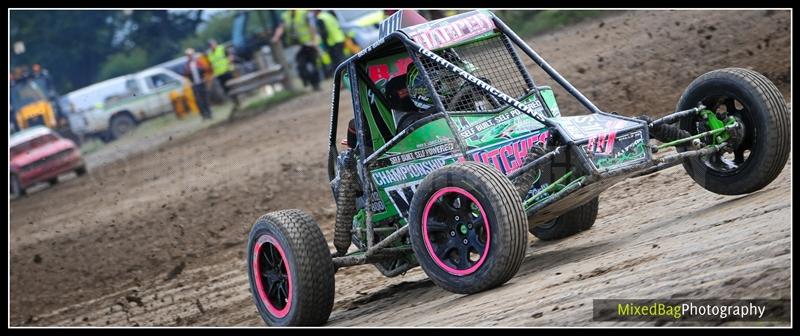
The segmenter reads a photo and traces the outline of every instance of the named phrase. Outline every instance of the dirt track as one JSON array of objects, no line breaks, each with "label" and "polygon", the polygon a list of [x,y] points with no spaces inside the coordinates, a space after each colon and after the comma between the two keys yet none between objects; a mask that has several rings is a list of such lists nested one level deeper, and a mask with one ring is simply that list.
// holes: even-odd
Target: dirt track
[{"label": "dirt track", "polygon": [[[11,273],[11,325],[263,325],[250,298],[244,258],[247,233],[254,220],[266,211],[297,207],[311,212],[331,242],[334,211],[325,164],[329,93],[308,94],[251,119],[214,127],[92,171],[90,177],[70,180],[11,203],[10,241]],[[584,233],[550,244],[531,237],[526,259],[518,275],[501,288],[470,296],[454,295],[433,285],[419,268],[397,278],[385,279],[371,265],[344,269],[336,274],[336,305],[328,325],[419,326],[483,326],[610,325],[591,321],[592,298],[790,298],[790,201],[791,160],[777,180],[757,193],[737,197],[717,196],[696,185],[679,167],[621,183],[603,194],[596,226]],[[532,39],[534,48],[603,109],[622,113],[657,115],[671,110],[685,86],[696,76],[716,68],[735,66],[753,68],[776,82],[790,104],[789,12],[663,12],[628,13],[582,24]],[[571,106],[561,98],[563,113]],[[342,110],[351,108],[345,95]]]}]

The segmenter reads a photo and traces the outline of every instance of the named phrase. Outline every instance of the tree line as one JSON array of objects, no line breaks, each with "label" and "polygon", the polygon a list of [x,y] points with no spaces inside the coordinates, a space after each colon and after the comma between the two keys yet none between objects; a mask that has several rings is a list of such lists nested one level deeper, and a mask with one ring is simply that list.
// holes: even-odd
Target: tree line
[{"label": "tree line", "polygon": [[[230,38],[230,28],[233,12],[223,12],[204,22],[201,10],[184,10],[180,11],[146,10],[127,11],[117,10],[15,10],[10,12],[10,54],[11,68],[40,64],[49,71],[59,92],[68,92],[102,80],[138,71],[150,66],[181,56],[185,47],[203,48],[207,39],[212,37],[225,42]],[[17,42],[24,43],[24,52],[16,55],[12,46]]]}]

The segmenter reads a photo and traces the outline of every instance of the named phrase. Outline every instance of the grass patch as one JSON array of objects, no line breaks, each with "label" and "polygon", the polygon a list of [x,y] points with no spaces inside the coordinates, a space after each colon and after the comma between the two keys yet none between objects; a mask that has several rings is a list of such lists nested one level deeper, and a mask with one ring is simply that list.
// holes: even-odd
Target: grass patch
[{"label": "grass patch", "polygon": [[85,155],[94,152],[98,150],[104,146],[104,144],[101,140],[94,138],[89,138],[91,139],[87,139],[81,144],[80,148],[82,155]]},{"label": "grass patch", "polygon": [[218,123],[227,119],[230,114],[232,106],[231,102],[227,101],[225,103],[211,106],[213,118],[211,122],[205,121],[201,121],[199,114],[192,113],[188,115],[183,119],[178,119],[177,115],[171,112],[144,121],[138,124],[136,128],[120,139],[115,140],[108,144],[104,143],[96,137],[92,137],[85,140],[81,147],[81,151],[83,155],[95,152],[105,147],[117,148],[117,147],[151,137],[157,137],[172,132],[178,132],[174,135],[192,133]]},{"label": "grass patch", "polygon": [[250,102],[243,104],[245,107],[239,110],[231,112],[229,119],[232,120],[255,115],[267,111],[272,107],[297,97],[304,94],[306,92],[302,90],[289,91],[287,90],[281,90],[269,96],[254,99]]},{"label": "grass patch", "polygon": [[560,28],[577,23],[586,19],[609,14],[613,11],[599,10],[512,10],[499,10],[493,12],[499,17],[513,30],[519,35],[525,37]]},{"label": "grass patch", "polygon": [[286,90],[282,90],[277,92],[270,96],[257,99],[245,105],[244,110],[263,110],[286,101],[287,101],[300,95],[304,93],[299,90],[292,91]]}]

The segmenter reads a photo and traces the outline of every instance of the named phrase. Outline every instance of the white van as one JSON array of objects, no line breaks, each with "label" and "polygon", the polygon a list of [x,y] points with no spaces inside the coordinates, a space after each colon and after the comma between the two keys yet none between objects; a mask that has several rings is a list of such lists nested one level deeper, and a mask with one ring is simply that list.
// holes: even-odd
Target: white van
[{"label": "white van", "polygon": [[73,92],[67,95],[74,112],[72,119],[76,119],[72,131],[87,136],[97,136],[106,141],[117,139],[137,126],[140,122],[172,111],[172,105],[169,96],[170,92],[177,90],[182,90],[187,80],[176,73],[165,68],[153,68],[134,74],[110,79]]}]

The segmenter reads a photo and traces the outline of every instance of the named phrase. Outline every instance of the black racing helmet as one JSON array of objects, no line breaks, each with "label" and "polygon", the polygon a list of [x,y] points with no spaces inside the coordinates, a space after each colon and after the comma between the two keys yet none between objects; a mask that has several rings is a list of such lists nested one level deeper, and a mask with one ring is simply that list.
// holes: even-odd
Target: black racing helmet
[{"label": "black racing helmet", "polygon": [[[438,65],[434,65],[425,69],[430,77],[437,94],[441,97],[447,98],[455,95],[464,83],[464,80],[453,71],[447,70]],[[417,67],[414,63],[409,63],[407,73],[407,85],[413,104],[422,110],[427,110],[433,106],[432,96]],[[443,58],[471,73],[474,68],[471,63],[463,61],[459,55],[452,49],[446,49],[440,54]]]},{"label": "black racing helmet", "polygon": [[421,110],[427,110],[434,106],[430,90],[428,88],[416,65],[412,61],[408,66],[406,74],[408,91],[411,100],[416,107]]}]

